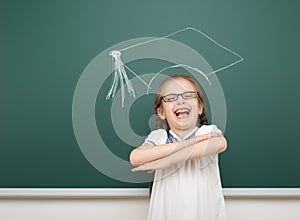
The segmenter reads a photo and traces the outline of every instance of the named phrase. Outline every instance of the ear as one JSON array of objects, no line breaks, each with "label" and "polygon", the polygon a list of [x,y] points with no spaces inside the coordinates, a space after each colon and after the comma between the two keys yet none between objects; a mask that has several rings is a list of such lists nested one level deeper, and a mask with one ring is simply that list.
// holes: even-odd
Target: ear
[{"label": "ear", "polygon": [[166,118],[165,114],[162,107],[159,107],[157,110],[157,115],[163,120],[167,119]]},{"label": "ear", "polygon": [[203,112],[203,105],[201,104],[199,104],[199,111],[198,113],[200,116]]}]

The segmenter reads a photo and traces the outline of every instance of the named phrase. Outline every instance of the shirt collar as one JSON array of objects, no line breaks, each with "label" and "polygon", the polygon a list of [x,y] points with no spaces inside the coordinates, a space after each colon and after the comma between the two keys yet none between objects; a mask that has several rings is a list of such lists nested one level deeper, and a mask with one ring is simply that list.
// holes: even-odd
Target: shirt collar
[{"label": "shirt collar", "polygon": [[[195,127],[194,129],[189,132],[189,133],[184,136],[183,140],[187,140],[188,139],[192,136],[194,135],[198,128],[199,127]],[[171,130],[169,130],[169,133],[175,138],[179,141],[181,141],[181,138],[178,137],[177,134],[176,134]]]}]

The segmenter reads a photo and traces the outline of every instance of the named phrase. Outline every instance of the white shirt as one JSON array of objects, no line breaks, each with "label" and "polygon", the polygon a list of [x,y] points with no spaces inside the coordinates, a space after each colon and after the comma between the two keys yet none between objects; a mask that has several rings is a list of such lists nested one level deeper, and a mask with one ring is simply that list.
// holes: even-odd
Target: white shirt
[{"label": "white shirt", "polygon": [[[148,216],[148,220],[228,220],[225,208],[225,204],[223,196],[218,164],[218,155],[215,154],[192,160],[188,160],[184,162],[162,170],[157,170],[155,174],[150,203]],[[144,143],[148,143],[157,145],[167,143],[168,136],[166,131],[161,128],[150,133]],[[196,128],[183,138],[185,140],[197,135],[215,132],[222,132],[214,125],[204,125],[199,128]],[[169,132],[173,138],[180,140],[174,132],[170,131]]]}]

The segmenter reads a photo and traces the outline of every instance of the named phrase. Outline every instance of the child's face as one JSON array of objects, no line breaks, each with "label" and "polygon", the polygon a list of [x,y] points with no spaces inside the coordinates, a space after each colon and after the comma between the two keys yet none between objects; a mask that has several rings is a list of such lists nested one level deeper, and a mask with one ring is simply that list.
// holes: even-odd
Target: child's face
[{"label": "child's face", "polygon": [[[160,118],[166,120],[171,130],[178,134],[186,133],[190,131],[196,127],[197,121],[200,113],[201,115],[203,109],[199,102],[197,97],[188,99],[183,99],[182,95],[177,97],[179,98],[175,101],[170,102],[166,102],[162,99],[162,105],[157,111]],[[171,94],[181,94],[185,92],[192,92],[196,90],[188,80],[181,78],[171,80],[164,85],[161,91],[161,96],[165,96]]]}]

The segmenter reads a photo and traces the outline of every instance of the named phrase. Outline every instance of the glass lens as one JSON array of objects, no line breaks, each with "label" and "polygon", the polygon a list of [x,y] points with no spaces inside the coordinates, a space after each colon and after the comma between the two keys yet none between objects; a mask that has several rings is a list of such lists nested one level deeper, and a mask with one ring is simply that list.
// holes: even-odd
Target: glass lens
[{"label": "glass lens", "polygon": [[169,102],[176,101],[178,96],[177,94],[171,94],[167,95],[163,97],[164,101]]},{"label": "glass lens", "polygon": [[195,92],[184,92],[186,93],[182,93],[182,97],[185,99],[191,99],[196,97],[197,95],[197,93]]}]

